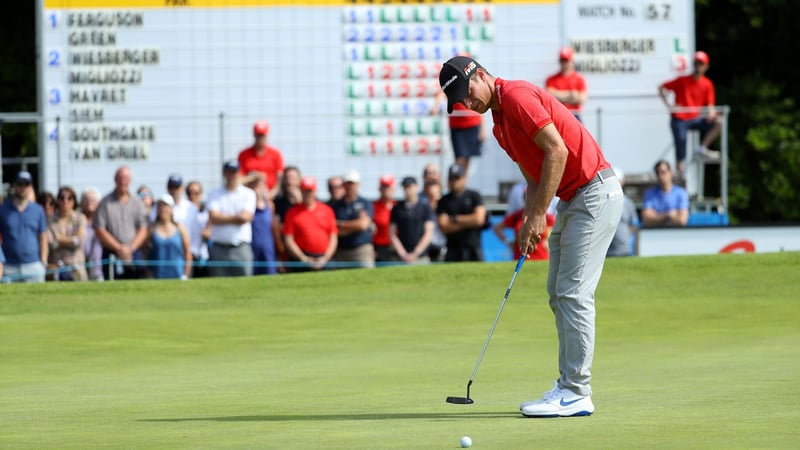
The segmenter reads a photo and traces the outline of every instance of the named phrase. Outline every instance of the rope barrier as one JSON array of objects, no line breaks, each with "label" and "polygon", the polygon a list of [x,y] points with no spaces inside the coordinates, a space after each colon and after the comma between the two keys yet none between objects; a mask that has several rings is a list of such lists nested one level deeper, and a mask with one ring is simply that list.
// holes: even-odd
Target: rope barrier
[{"label": "rope barrier", "polygon": [[[247,263],[240,261],[222,261],[205,260],[191,263],[193,267],[207,268],[212,267],[242,267],[286,269],[311,268],[311,264],[295,261],[252,261]],[[176,267],[182,267],[184,262],[152,260],[135,260],[128,263],[122,263],[126,266],[144,269],[169,266]],[[44,275],[46,280],[58,282],[68,280],[59,280],[59,274],[68,273],[76,269],[79,265],[65,264],[58,267],[50,268],[45,268]],[[88,273],[97,266],[108,266],[112,273],[115,265],[122,262],[113,256],[98,262],[91,261],[81,265]],[[329,261],[322,270],[365,268],[363,264],[358,262]],[[31,278],[33,274],[3,274],[2,283],[12,283],[24,281]],[[387,267],[406,266],[410,265],[400,261],[393,262],[375,262],[375,268]],[[438,264],[438,261],[431,261],[431,264]],[[105,281],[114,281],[113,278]]]}]

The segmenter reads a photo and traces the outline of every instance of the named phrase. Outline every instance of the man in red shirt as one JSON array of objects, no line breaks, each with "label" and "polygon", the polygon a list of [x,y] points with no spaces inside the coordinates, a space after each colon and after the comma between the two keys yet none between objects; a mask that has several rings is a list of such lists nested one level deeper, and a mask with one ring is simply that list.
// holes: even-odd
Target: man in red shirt
[{"label": "man in red shirt", "polygon": [[393,261],[393,249],[389,231],[390,231],[391,211],[396,202],[393,197],[395,188],[395,178],[390,174],[385,174],[380,178],[379,185],[379,198],[373,201],[373,222],[375,226],[375,231],[373,235],[373,244],[375,248],[375,258],[376,262],[388,262]]},{"label": "man in red shirt", "polygon": [[316,199],[316,182],[315,178],[308,176],[301,180],[302,203],[289,208],[282,229],[287,251],[292,261],[303,263],[306,265],[292,268],[291,272],[299,272],[313,270],[322,270],[334,255],[338,242],[338,230],[334,213],[332,208],[326,204]]},{"label": "man in red shirt", "polygon": [[555,194],[560,198],[556,219],[548,240],[550,252],[547,286],[550,308],[554,312],[559,344],[558,356],[559,376],[552,389],[539,400],[521,403],[520,410],[525,417],[583,416],[593,414],[591,371],[595,342],[595,291],[601,275],[607,250],[620,220],[623,194],[620,183],[593,137],[568,109],[543,88],[522,80],[506,80],[492,75],[472,58],[457,56],[444,63],[439,76],[440,85],[448,98],[448,111],[458,102],[480,114],[491,110],[494,124],[493,133],[499,144],[518,166],[527,183],[523,220],[517,239],[522,254],[527,254],[540,243],[547,230],[547,210]]},{"label": "man in red shirt", "polygon": [[[515,241],[508,238],[505,233],[506,228],[510,229],[514,231],[514,236],[516,236],[523,224],[524,213],[524,209],[519,209],[505,217],[493,226],[493,231],[500,241],[506,245],[512,247],[513,259],[518,260],[521,255],[519,248]],[[547,213],[546,218],[548,227],[546,232],[542,237],[542,241],[531,252],[527,254],[526,259],[531,260],[549,260],[549,249],[547,245],[547,234],[552,227],[555,221],[555,215]]]},{"label": "man in red shirt", "polygon": [[[715,92],[713,82],[704,75],[709,69],[710,59],[704,51],[697,51],[694,56],[694,69],[692,74],[678,77],[659,85],[659,95],[671,111],[670,125],[674,140],[676,160],[676,167],[681,176],[684,172],[684,164],[687,154],[687,135],[689,130],[699,130],[701,137],[701,144],[694,154],[695,159],[718,160],[720,156],[719,152],[707,149],[711,143],[719,136],[722,124],[721,119],[715,109]],[[670,91],[674,94],[674,102],[671,104],[667,96]]]},{"label": "man in red shirt", "polygon": [[267,137],[269,130],[269,125],[263,121],[259,121],[254,124],[253,130],[255,141],[252,146],[242,150],[238,155],[238,159],[241,175],[244,176],[253,171],[260,172],[264,174],[266,185],[268,190],[269,200],[273,200],[279,191],[280,181],[284,171],[284,162],[280,150],[267,144]]},{"label": "man in red shirt", "polygon": [[559,62],[561,67],[559,72],[547,78],[545,85],[547,91],[556,97],[569,110],[580,120],[580,116],[582,105],[587,99],[587,92],[586,83],[584,77],[575,71],[573,58],[574,53],[571,47],[563,47],[559,53]]}]

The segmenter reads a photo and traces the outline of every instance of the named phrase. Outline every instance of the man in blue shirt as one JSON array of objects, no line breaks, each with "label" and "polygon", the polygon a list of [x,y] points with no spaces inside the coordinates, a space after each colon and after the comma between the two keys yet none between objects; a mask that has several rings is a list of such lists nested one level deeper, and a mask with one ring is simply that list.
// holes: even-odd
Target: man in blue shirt
[{"label": "man in blue shirt", "polygon": [[2,250],[2,248],[0,245],[0,280],[2,280],[3,274],[3,268],[6,261],[5,258],[4,254]]},{"label": "man in blue shirt", "polygon": [[373,231],[373,213],[372,202],[359,195],[360,175],[356,170],[348,170],[342,178],[345,190],[344,197],[331,203],[336,218],[338,230],[338,246],[333,258],[336,262],[354,263],[351,267],[373,268],[375,264],[375,251],[372,243]]},{"label": "man in blue shirt", "polygon": [[12,282],[45,282],[45,270],[48,254],[47,223],[43,207],[31,199],[33,198],[32,177],[28,171],[20,171],[13,182],[11,195],[0,207],[0,233],[2,237],[2,250],[5,256],[4,273],[5,281]]},{"label": "man in blue shirt", "polygon": [[644,195],[643,206],[641,217],[643,225],[647,227],[667,226],[678,227],[686,226],[689,214],[689,197],[687,192],[684,188],[673,183],[673,175],[669,163],[664,160],[659,160],[654,167],[658,180],[658,186],[649,189]]},{"label": "man in blue shirt", "polygon": [[[626,256],[632,256],[634,253],[634,234],[636,229],[640,227],[640,221],[636,207],[632,199],[626,195],[623,190],[623,208],[621,218],[614,236],[607,252],[607,256],[611,257]],[[618,167],[614,167],[614,172],[624,189],[624,172]]]}]

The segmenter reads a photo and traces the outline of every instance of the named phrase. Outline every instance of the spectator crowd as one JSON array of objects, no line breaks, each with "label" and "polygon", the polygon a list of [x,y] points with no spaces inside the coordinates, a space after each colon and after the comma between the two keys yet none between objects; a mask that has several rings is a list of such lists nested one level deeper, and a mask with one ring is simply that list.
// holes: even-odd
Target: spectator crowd
[{"label": "spectator crowd", "polygon": [[[375,196],[362,192],[360,175],[355,169],[326,179],[327,201],[319,200],[316,177],[302,174],[299,167],[285,165],[282,152],[268,143],[269,125],[261,120],[253,125],[253,144],[239,152],[237,158],[225,162],[221,170],[224,182],[219,186],[204,186],[196,179],[185,183],[181,173],[169,174],[164,195],[156,196],[147,185],[132,191],[133,174],[128,166],[119,166],[114,175],[114,189],[106,195],[89,186],[78,193],[72,186],[59,186],[57,193],[34,191],[31,172],[19,171],[0,205],[0,279],[5,282],[73,281],[154,278],[186,279],[213,276],[242,276],[350,268],[366,268],[390,264],[426,264],[432,262],[483,261],[481,233],[489,228],[518,258],[520,250],[516,237],[523,223],[524,180],[511,189],[505,218],[492,226],[481,193],[467,188],[468,157],[480,155],[479,147],[485,136],[480,121],[469,122],[475,151],[465,156],[457,153],[455,163],[448,168],[446,181],[435,163],[424,166],[419,182],[414,176],[404,176],[399,183],[402,194],[398,197],[395,174],[381,175]],[[622,218],[606,256],[632,256],[632,237],[639,226],[686,226],[689,212],[689,195],[672,177],[683,178],[687,130],[699,129],[703,140],[697,154],[708,160],[719,156],[707,148],[719,134],[719,117],[714,108],[713,84],[704,76],[709,66],[708,54],[696,52],[693,73],[659,85],[659,93],[672,111],[671,126],[675,139],[677,175],[666,160],[657,161],[654,169],[658,184],[646,192],[640,217],[627,195]],[[574,71],[572,50],[564,47],[559,54],[560,71],[547,79],[546,88],[580,120],[581,105],[587,100],[585,80]],[[532,259],[549,259],[546,239],[526,256]],[[548,210],[545,239],[555,222],[557,196]],[[668,92],[675,92],[674,106],[668,99]],[[620,169],[615,168],[619,180],[625,181]]]},{"label": "spectator crowd", "polygon": [[184,279],[213,276],[245,276],[309,271],[453,261],[482,261],[480,233],[488,224],[488,216],[480,194],[466,188],[466,172],[457,163],[450,167],[443,182],[438,166],[430,163],[423,168],[422,177],[381,175],[375,196],[362,191],[360,172],[353,170],[326,179],[328,199],[319,199],[316,177],[303,174],[297,166],[285,166],[281,151],[267,144],[268,124],[259,121],[253,126],[254,144],[240,151],[237,158],[223,162],[221,186],[203,186],[198,180],[185,181],[180,173],[169,174],[163,189],[142,185],[134,188],[134,174],[129,166],[119,166],[113,175],[114,188],[105,194],[90,186],[78,191],[72,186],[60,186],[57,192],[35,192],[31,172],[18,171],[0,208],[0,274],[5,282],[73,281],[157,278]]}]

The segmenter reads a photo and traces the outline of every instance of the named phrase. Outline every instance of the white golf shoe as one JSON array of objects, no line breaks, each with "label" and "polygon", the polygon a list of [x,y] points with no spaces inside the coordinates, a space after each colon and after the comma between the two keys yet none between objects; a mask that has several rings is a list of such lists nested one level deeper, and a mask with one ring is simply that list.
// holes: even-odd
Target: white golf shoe
[{"label": "white golf shoe", "polygon": [[520,405],[520,411],[529,406],[542,403],[549,400],[559,389],[557,381],[553,381],[553,388],[543,394],[542,398],[534,401],[530,401],[524,402]]},{"label": "white golf shoe", "polygon": [[520,405],[520,410],[523,415],[527,417],[538,417],[542,418],[555,417],[584,416],[591,415],[594,411],[594,407],[590,396],[584,396],[577,394],[570,390],[558,387],[556,382],[554,388],[550,391],[544,394],[543,398],[539,400],[530,402],[526,402]]}]

